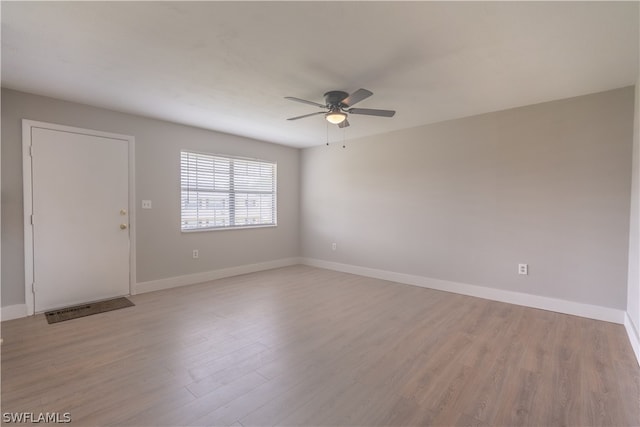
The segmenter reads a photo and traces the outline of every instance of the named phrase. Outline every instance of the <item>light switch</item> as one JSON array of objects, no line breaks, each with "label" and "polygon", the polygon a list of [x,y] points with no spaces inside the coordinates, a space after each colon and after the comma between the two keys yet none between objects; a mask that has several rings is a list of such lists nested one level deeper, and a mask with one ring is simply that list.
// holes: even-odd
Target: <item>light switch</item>
[{"label": "light switch", "polygon": [[152,201],[150,200],[142,200],[142,209],[152,209]]}]

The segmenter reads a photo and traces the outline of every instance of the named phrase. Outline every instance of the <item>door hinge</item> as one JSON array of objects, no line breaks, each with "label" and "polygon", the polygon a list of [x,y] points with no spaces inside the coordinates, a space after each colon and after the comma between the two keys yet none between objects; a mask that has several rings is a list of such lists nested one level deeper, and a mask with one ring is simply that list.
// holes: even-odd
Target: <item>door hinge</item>
[{"label": "door hinge", "polygon": [[34,225],[34,216],[32,213],[30,216],[30,221],[31,225]]},{"label": "door hinge", "polygon": [[36,287],[35,282],[32,282],[32,293],[35,294],[36,292]]},{"label": "door hinge", "polygon": [[33,145],[30,145],[29,148],[29,154],[32,158],[34,154]]}]

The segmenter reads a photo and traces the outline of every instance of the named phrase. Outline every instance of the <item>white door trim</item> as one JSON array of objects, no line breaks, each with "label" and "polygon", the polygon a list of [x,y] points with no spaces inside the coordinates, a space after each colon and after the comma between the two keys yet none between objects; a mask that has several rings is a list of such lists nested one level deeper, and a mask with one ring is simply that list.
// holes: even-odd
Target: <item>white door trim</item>
[{"label": "white door trim", "polygon": [[122,140],[127,141],[128,145],[128,173],[129,195],[129,229],[130,233],[129,262],[129,293],[133,294],[136,281],[136,256],[135,183],[135,138],[131,136],[86,129],[24,119],[22,119],[23,175],[24,223],[25,287],[25,302],[27,309],[27,315],[34,315],[34,300],[33,285],[34,267],[33,228],[31,222],[31,217],[33,213],[31,148],[32,144],[32,128],[40,128]]}]

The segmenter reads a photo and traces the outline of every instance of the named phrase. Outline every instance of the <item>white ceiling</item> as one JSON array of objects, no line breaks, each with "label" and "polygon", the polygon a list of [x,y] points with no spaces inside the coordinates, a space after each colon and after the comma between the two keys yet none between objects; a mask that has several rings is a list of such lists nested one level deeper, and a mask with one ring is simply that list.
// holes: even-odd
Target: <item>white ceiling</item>
[{"label": "white ceiling", "polygon": [[291,122],[284,119],[316,111],[316,107],[284,100],[287,95],[322,103],[325,91],[368,89],[375,94],[356,106],[398,110],[394,118],[352,116],[345,132],[332,125],[329,132],[331,140],[348,139],[477,114],[632,85],[638,77],[638,2],[10,2],[2,1],[2,86],[19,90],[299,147],[324,144],[328,126],[321,115]]}]

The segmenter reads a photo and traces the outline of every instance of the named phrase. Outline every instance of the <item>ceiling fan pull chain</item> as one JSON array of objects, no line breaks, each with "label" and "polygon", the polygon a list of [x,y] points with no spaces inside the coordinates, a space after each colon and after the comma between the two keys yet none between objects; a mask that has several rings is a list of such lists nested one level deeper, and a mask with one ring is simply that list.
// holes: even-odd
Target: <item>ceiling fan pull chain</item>
[{"label": "ceiling fan pull chain", "polygon": [[329,146],[329,124],[330,123],[326,122],[326,145]]}]

